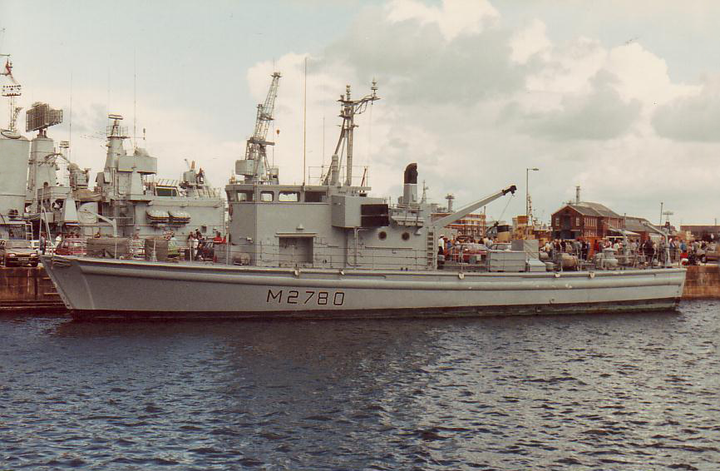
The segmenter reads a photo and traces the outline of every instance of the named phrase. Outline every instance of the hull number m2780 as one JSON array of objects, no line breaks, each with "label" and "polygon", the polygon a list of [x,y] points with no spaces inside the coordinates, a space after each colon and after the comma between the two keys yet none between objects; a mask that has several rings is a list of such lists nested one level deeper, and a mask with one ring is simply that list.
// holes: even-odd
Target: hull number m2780
[{"label": "hull number m2780", "polygon": [[333,291],[335,292],[312,290],[278,290],[268,289],[266,302],[270,303],[296,305],[331,306],[342,306],[344,303],[345,293],[341,291]]}]

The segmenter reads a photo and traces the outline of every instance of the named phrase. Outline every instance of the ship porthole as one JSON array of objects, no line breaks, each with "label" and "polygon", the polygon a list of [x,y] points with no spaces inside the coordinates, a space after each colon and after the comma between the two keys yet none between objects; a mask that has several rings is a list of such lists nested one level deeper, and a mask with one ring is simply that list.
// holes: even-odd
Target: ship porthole
[{"label": "ship porthole", "polygon": [[380,231],[378,234],[378,238],[381,240],[385,240],[387,237],[387,233],[384,231]]},{"label": "ship porthole", "polygon": [[402,240],[406,241],[409,240],[410,236],[411,235],[407,232],[404,232],[401,237],[402,239]]}]

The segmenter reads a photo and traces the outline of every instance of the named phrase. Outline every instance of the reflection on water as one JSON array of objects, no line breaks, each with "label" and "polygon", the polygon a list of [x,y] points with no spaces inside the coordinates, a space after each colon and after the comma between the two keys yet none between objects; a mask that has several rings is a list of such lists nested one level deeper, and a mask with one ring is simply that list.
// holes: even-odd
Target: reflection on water
[{"label": "reflection on water", "polygon": [[718,302],[683,303],[679,313],[628,315],[432,320],[297,322],[76,323],[60,318],[0,317],[0,469],[42,468],[155,469],[160,465],[172,469],[556,469],[567,467],[574,469],[713,469],[720,460],[720,375]]}]

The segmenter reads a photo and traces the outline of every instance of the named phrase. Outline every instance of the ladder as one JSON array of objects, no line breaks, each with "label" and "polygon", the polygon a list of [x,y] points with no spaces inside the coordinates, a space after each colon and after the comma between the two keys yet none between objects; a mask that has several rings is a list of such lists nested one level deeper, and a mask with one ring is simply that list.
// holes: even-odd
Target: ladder
[{"label": "ladder", "polygon": [[34,239],[33,228],[32,223],[29,221],[25,221],[25,238],[27,241],[31,241]]},{"label": "ladder", "polygon": [[428,228],[427,237],[427,247],[426,251],[427,269],[434,269],[437,257],[437,243],[435,239],[434,231],[430,228]]}]

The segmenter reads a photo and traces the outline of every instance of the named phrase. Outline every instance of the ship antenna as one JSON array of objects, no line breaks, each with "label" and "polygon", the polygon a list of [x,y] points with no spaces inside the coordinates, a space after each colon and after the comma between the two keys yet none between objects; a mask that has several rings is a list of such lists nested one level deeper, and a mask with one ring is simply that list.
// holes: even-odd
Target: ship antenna
[{"label": "ship antenna", "polygon": [[137,78],[136,55],[136,49],[134,48],[133,55],[134,77],[133,101],[134,99],[133,120],[133,141],[134,149],[137,149]]},{"label": "ship antenna", "polygon": [[304,82],[303,123],[303,187],[306,183],[306,141],[307,117],[306,119],[307,111],[307,55],[304,61]]},{"label": "ship antenna", "polygon": [[72,161],[72,147],[69,146],[72,142],[72,127],[73,105],[73,73],[71,69],[70,78],[70,83],[69,118],[68,143],[67,152],[68,150],[68,159]]}]

